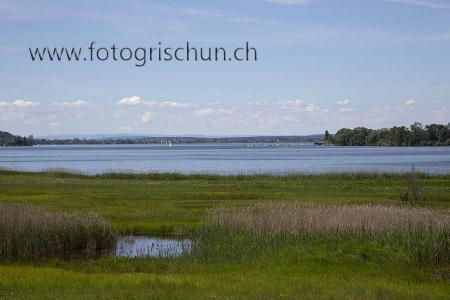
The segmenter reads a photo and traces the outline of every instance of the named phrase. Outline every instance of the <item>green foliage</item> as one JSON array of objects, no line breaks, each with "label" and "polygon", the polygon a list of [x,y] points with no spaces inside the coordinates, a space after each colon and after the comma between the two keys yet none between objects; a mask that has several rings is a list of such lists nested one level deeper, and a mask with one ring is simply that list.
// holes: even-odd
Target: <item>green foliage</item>
[{"label": "green foliage", "polygon": [[0,146],[28,146],[33,145],[34,141],[33,136],[25,137],[18,136],[16,135],[12,135],[11,133],[3,131],[0,131]]},{"label": "green foliage", "polygon": [[416,122],[408,128],[404,126],[380,129],[376,130],[369,129],[362,127],[358,127],[354,129],[345,128],[338,130],[332,139],[332,143],[339,146],[429,146],[433,145],[440,146],[449,145],[450,131],[449,125],[432,124],[424,126],[420,123]]},{"label": "green foliage", "polygon": [[333,138],[331,134],[330,134],[328,130],[326,130],[324,136],[324,144],[328,145],[333,143]]}]

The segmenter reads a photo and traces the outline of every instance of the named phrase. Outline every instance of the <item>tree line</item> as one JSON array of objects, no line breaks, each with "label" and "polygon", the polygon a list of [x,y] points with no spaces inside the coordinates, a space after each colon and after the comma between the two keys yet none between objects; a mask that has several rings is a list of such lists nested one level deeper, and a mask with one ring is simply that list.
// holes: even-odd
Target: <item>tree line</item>
[{"label": "tree line", "polygon": [[171,143],[178,144],[215,143],[311,143],[323,139],[323,134],[319,134],[306,136],[259,136],[237,137],[201,137],[179,136],[161,136],[157,137],[145,136],[116,137],[90,138],[61,138],[57,139],[35,138],[33,136],[25,137],[14,135],[8,132],[0,131],[0,146],[20,146],[43,145],[68,145],[91,144],[167,144]]},{"label": "tree line", "polygon": [[33,136],[26,137],[24,136],[14,135],[8,132],[4,131],[0,131],[0,146],[30,146],[34,144],[34,140]]},{"label": "tree line", "polygon": [[446,125],[438,124],[431,124],[424,126],[420,122],[416,122],[408,127],[402,126],[396,126],[389,128],[378,129],[374,130],[363,127],[358,127],[353,129],[343,128],[339,130],[333,135],[326,131],[324,137],[324,144],[340,146],[443,146],[450,145],[450,122]]},{"label": "tree line", "polygon": [[45,145],[76,144],[166,144],[170,143],[179,144],[197,144],[220,143],[311,143],[315,141],[323,139],[323,134],[316,134],[318,135],[302,136],[260,136],[238,137],[197,137],[183,136],[145,137],[126,137],[86,139],[87,138],[59,139],[35,139],[35,144]]}]

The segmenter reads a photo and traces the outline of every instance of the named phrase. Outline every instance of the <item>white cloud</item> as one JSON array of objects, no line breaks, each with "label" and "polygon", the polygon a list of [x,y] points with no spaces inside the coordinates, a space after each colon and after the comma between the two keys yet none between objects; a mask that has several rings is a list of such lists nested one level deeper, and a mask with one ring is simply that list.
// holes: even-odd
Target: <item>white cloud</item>
[{"label": "white cloud", "polygon": [[232,108],[228,108],[230,109],[224,108],[220,108],[217,110],[217,114],[220,116],[228,116],[234,114],[237,110],[238,109]]},{"label": "white cloud", "polygon": [[193,113],[194,115],[202,117],[209,115],[215,112],[215,109],[211,108],[207,108],[203,109],[195,110]]},{"label": "white cloud", "polygon": [[170,108],[189,108],[194,107],[194,105],[190,103],[183,103],[172,101],[143,101],[142,103],[147,106],[150,107]]},{"label": "white cloud", "polygon": [[320,110],[320,107],[315,104],[310,104],[304,109],[308,112],[316,112]]},{"label": "white cloud", "polygon": [[38,105],[38,104],[31,101],[26,101],[19,99],[15,101],[14,100],[13,105],[20,108],[26,108]]},{"label": "white cloud", "polygon": [[191,104],[187,103],[182,103],[170,101],[164,101],[159,103],[159,105],[162,107],[179,108],[184,108],[191,107]]},{"label": "white cloud", "polygon": [[351,103],[351,100],[347,99],[343,99],[345,100],[340,100],[336,102],[338,105],[347,105]]},{"label": "white cloud", "polygon": [[450,9],[450,5],[442,3],[442,1],[440,2],[433,1],[427,0],[386,0],[384,1],[391,2],[400,3],[410,5],[420,6],[429,8],[438,9]]},{"label": "white cloud", "polygon": [[91,106],[92,104],[88,102],[81,100],[76,100],[78,101],[68,102],[54,102],[53,105],[56,106],[74,107],[82,107]]},{"label": "white cloud", "polygon": [[153,113],[151,112],[146,112],[140,116],[140,120],[142,123],[146,123],[150,122],[153,118]]},{"label": "white cloud", "polygon": [[12,102],[0,101],[0,107],[10,107],[21,108],[21,109],[33,107],[39,105],[39,103],[30,101],[26,101],[21,99],[19,99]]},{"label": "white cloud", "polygon": [[[95,129],[95,133],[104,132],[111,133],[120,132],[144,133],[149,132],[161,134],[196,134],[221,135],[252,134],[302,134],[322,132],[324,128],[332,131],[344,127],[353,127],[362,126],[374,128],[389,127],[395,125],[407,125],[417,120],[427,124],[431,122],[448,123],[448,103],[442,100],[441,104],[435,104],[415,109],[421,102],[405,99],[392,106],[380,104],[378,108],[363,107],[353,108],[353,102],[344,98],[331,100],[328,104],[302,100],[276,101],[265,100],[258,102],[245,102],[230,104],[221,103],[215,105],[211,103],[195,104],[173,101],[145,101],[139,97],[138,101],[130,101],[131,97],[122,103],[141,103],[131,109],[127,106],[121,106],[115,101],[112,107],[93,105],[92,110],[78,109],[62,109],[85,105],[82,101],[48,103],[54,109],[23,109],[18,107],[30,107],[29,101],[17,102],[0,102],[0,110],[7,113],[0,113],[0,125],[6,128],[18,128],[15,132],[26,132],[44,134],[53,131],[61,133],[73,127],[72,132]],[[55,103],[62,108],[56,109]]]},{"label": "white cloud", "polygon": [[196,106],[190,103],[184,103],[173,101],[146,101],[137,96],[131,96],[133,97],[124,98],[122,99],[117,101],[116,104],[122,106],[140,106],[140,105],[148,107],[157,108],[172,108],[176,109],[189,108],[195,107]]},{"label": "white cloud", "polygon": [[278,105],[283,109],[295,107],[299,107],[303,106],[304,101],[299,99],[295,100],[281,101],[276,102],[276,105]]},{"label": "white cloud", "polygon": [[353,108],[341,108],[337,111],[340,112],[345,113],[349,112],[353,112],[356,110]]},{"label": "white cloud", "polygon": [[131,96],[133,97],[125,98],[124,98],[116,102],[118,105],[125,106],[134,106],[142,104],[142,101],[140,97],[136,96]]}]

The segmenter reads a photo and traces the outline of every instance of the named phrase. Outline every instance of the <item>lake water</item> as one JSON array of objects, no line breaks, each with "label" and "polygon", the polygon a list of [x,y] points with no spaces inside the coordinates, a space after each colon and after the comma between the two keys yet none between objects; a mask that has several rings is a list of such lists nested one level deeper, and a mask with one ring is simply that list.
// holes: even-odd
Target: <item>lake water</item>
[{"label": "lake water", "polygon": [[418,171],[430,173],[450,173],[450,147],[328,147],[307,145],[271,144],[264,145],[230,144],[194,144],[180,145],[176,144],[171,147],[167,145],[74,145],[52,146],[16,147],[0,147],[0,168],[33,171],[39,171],[56,168],[79,170],[85,173],[100,173],[113,171],[132,172],[169,172],[192,173],[236,174],[268,173],[282,175],[292,173],[314,173],[356,171],[397,172],[405,172],[410,171],[413,164]]},{"label": "lake water", "polygon": [[192,247],[192,241],[188,239],[179,240],[175,239],[162,238],[146,236],[126,236],[118,239],[116,243],[115,252],[115,256],[121,256],[133,258],[158,257],[177,257],[190,252]]}]

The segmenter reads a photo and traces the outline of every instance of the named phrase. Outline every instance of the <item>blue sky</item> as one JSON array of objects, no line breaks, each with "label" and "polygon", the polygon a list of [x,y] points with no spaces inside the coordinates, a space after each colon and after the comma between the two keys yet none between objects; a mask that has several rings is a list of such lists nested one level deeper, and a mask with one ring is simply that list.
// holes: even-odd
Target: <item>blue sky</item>
[{"label": "blue sky", "polygon": [[[29,135],[120,133],[234,135],[263,134],[310,134],[347,127],[363,126],[377,128],[395,125],[407,125],[415,121],[445,123],[450,122],[450,0],[308,0],[150,1],[18,1],[0,0],[0,129]],[[182,62],[148,63],[140,69],[130,62],[32,62],[27,47],[88,47],[92,40],[100,46],[110,47],[113,43],[120,47],[153,47],[159,42],[169,46],[183,45],[186,41],[201,46],[239,47],[247,41],[258,50],[258,62]]]}]

